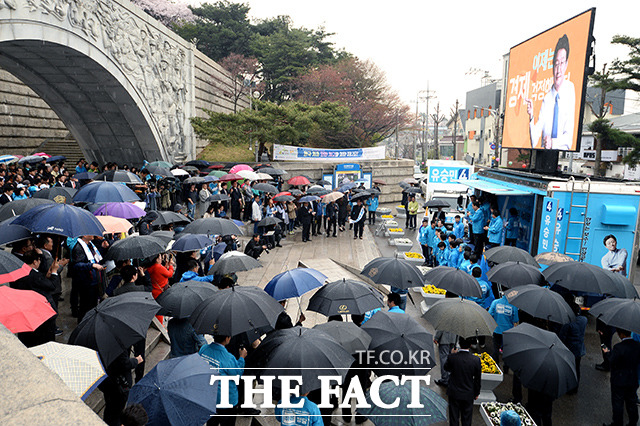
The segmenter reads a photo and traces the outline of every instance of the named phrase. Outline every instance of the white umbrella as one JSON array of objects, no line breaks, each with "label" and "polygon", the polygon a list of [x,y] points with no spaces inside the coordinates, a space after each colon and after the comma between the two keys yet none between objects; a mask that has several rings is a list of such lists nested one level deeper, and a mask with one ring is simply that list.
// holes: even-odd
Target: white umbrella
[{"label": "white umbrella", "polygon": [[335,191],[337,192],[332,192],[326,195],[322,198],[322,202],[327,204],[331,202],[341,198],[344,196],[344,193]]},{"label": "white umbrella", "polygon": [[84,401],[94,389],[107,377],[97,352],[86,347],[63,344],[55,342],[49,342],[41,345],[29,348],[47,367],[60,376],[64,383],[77,395]]},{"label": "white umbrella", "polygon": [[170,171],[173,176],[189,176],[189,173],[185,170],[177,168]]},{"label": "white umbrella", "polygon": [[255,172],[248,170],[241,170],[236,173],[246,179],[253,181],[259,180],[259,174]]},{"label": "white umbrella", "polygon": [[257,173],[258,178],[256,179],[261,180],[272,180],[273,178],[272,176],[266,173]]}]

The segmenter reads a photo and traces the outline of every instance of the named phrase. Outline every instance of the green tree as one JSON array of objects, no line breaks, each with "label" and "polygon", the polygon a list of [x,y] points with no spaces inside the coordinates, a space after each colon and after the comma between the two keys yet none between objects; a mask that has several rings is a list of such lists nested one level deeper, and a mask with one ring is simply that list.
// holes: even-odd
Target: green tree
[{"label": "green tree", "polygon": [[610,121],[606,119],[597,119],[589,125],[589,129],[593,132],[597,133],[601,146],[605,148],[616,148],[620,146],[629,147],[633,147],[633,150],[622,159],[624,163],[633,166],[640,162],[640,140],[632,135],[622,131],[613,127]]},{"label": "green tree", "polygon": [[259,156],[263,153],[267,146],[274,143],[278,143],[299,146],[332,146],[332,135],[344,131],[349,122],[349,114],[347,108],[336,103],[326,102],[316,106],[297,102],[288,102],[281,104],[263,101],[255,101],[254,108],[243,110],[236,114],[229,114],[207,111],[208,118],[192,118],[191,121],[195,132],[198,137],[214,142],[242,144],[251,144],[256,140],[259,144]]},{"label": "green tree", "polygon": [[612,67],[612,71],[620,77],[616,88],[627,89],[640,93],[640,38],[636,38],[622,35],[617,35],[612,38],[612,43],[627,46],[630,50],[629,57],[625,60],[614,60]]}]

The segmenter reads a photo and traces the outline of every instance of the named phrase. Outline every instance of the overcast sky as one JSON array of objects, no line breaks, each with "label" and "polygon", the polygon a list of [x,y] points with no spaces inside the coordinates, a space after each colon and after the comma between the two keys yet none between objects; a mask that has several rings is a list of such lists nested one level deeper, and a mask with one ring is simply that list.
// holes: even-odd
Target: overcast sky
[{"label": "overcast sky", "polygon": [[[371,59],[384,71],[391,86],[415,112],[416,92],[430,88],[438,98],[430,102],[430,113],[438,100],[447,114],[457,98],[464,107],[465,92],[480,86],[483,73],[469,74],[472,69],[488,71],[493,78],[502,78],[502,56],[513,46],[592,7],[596,7],[594,34],[596,41],[596,67],[599,71],[605,62],[610,62],[617,57],[625,57],[628,50],[609,44],[613,35],[618,34],[640,37],[640,0],[614,0],[585,2],[573,0],[505,1],[454,1],[414,0],[377,1],[347,0],[246,0],[251,8],[250,17],[260,19],[289,14],[294,26],[314,29],[320,26],[335,34],[331,39],[337,48],[343,48],[362,59]],[[201,0],[184,0],[196,5]],[[419,110],[424,111],[425,105],[421,102]]]}]

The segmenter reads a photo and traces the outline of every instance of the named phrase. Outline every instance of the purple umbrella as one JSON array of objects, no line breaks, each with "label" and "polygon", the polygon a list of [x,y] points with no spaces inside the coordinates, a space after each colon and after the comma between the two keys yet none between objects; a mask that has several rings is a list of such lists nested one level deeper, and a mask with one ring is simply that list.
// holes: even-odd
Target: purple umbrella
[{"label": "purple umbrella", "polygon": [[121,218],[128,219],[132,219],[139,218],[145,216],[146,212],[141,208],[131,203],[127,202],[114,202],[110,203],[106,203],[101,206],[96,210],[94,211],[94,215],[99,216],[104,216],[106,215]]}]

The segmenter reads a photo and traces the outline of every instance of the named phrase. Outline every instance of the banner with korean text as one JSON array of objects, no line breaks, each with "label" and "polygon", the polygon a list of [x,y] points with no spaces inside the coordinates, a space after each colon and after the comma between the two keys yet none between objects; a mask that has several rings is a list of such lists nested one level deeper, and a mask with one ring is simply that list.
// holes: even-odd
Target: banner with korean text
[{"label": "banner with korean text", "polygon": [[378,160],[385,159],[386,154],[385,150],[385,146],[366,148],[338,149],[322,149],[273,144],[273,161],[333,161],[338,162],[358,160]]}]

